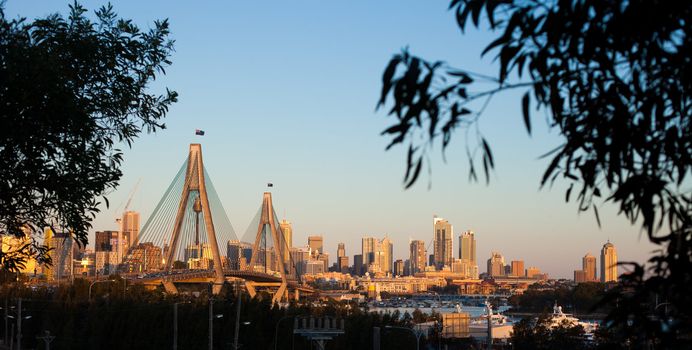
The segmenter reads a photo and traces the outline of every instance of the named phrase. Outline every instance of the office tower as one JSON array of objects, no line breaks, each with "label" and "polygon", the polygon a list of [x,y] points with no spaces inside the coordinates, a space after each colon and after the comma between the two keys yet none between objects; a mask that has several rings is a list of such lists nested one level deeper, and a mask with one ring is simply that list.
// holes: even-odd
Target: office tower
[{"label": "office tower", "polygon": [[140,272],[138,273],[162,269],[163,260],[162,249],[150,242],[140,243],[132,249],[126,261],[130,272]]},{"label": "office tower", "polygon": [[306,271],[306,264],[310,259],[310,247],[294,247],[290,249],[292,259],[296,269],[296,274],[299,276],[303,275]]},{"label": "office tower", "polygon": [[118,231],[97,231],[95,234],[95,265],[96,273],[100,275],[108,275],[116,272],[118,264],[121,264],[121,244],[123,236],[122,237]]},{"label": "office tower", "polygon": [[539,274],[540,276],[541,272],[539,268],[535,267],[530,267],[526,269],[526,277],[529,278],[536,278]]},{"label": "office tower", "polygon": [[583,270],[574,270],[574,282],[578,283],[582,283],[587,281],[586,278],[586,272]]},{"label": "office tower", "polygon": [[601,253],[601,282],[617,282],[618,278],[617,269],[617,253],[614,245],[608,241],[602,248]]},{"label": "office tower", "polygon": [[279,227],[283,234],[286,244],[289,249],[293,247],[292,240],[292,223],[284,219],[280,222],[280,223]]},{"label": "office tower", "polygon": [[50,249],[48,253],[52,261],[52,265],[46,270],[46,275],[49,280],[56,280],[58,281],[64,278],[70,277],[73,271],[73,263],[72,248],[73,240],[69,232],[54,232],[49,228],[44,229],[45,239],[44,243]]},{"label": "office tower", "polygon": [[344,257],[346,256],[345,251],[345,244],[343,243],[338,243],[337,254],[337,258]]},{"label": "office tower", "polygon": [[453,253],[453,229],[451,224],[446,219],[435,217],[433,218],[434,230],[434,256],[435,266],[439,269],[446,265],[450,267],[453,259],[452,251]]},{"label": "office tower", "polygon": [[321,236],[309,236],[308,239],[308,245],[310,248],[313,255],[313,257],[317,258],[317,255],[323,253],[323,237]]},{"label": "office tower", "polygon": [[377,239],[372,237],[363,237],[362,240],[362,250],[363,266],[366,267],[370,264],[374,262],[375,258],[375,253],[379,248],[379,243]]},{"label": "office tower", "polygon": [[505,275],[505,266],[504,257],[500,253],[496,252],[492,252],[490,257],[487,261],[487,271],[488,275],[492,277],[503,276]]},{"label": "office tower", "polygon": [[468,230],[462,233],[459,238],[459,256],[462,260],[465,266],[464,270],[468,278],[478,279],[478,267],[476,253],[476,246],[475,235],[473,231]]},{"label": "office tower", "polygon": [[508,264],[504,266],[504,276],[510,276],[511,274],[511,266],[512,265]]},{"label": "office tower", "polygon": [[426,259],[425,242],[421,240],[413,240],[410,244],[410,259],[411,269],[410,274],[413,275],[416,273],[423,272],[425,269],[426,263]]},{"label": "office tower", "polygon": [[592,256],[589,252],[582,258],[582,269],[585,273],[585,281],[590,282],[597,281],[596,273],[597,267],[596,257]]},{"label": "office tower", "polygon": [[239,240],[230,240],[226,245],[226,256],[228,259],[228,268],[232,270],[239,270],[245,268],[246,265],[243,256],[243,247]]},{"label": "office tower", "polygon": [[459,258],[469,260],[474,263],[477,263],[476,256],[476,244],[474,232],[469,230],[462,233],[459,237]]},{"label": "office tower", "polygon": [[511,276],[518,277],[523,277],[525,276],[524,265],[524,261],[522,260],[514,260],[512,261],[511,262]]},{"label": "office tower", "polygon": [[363,255],[361,254],[355,254],[354,257],[353,274],[359,276],[363,274]]},{"label": "office tower", "polygon": [[130,247],[137,243],[140,227],[140,214],[135,211],[127,211],[123,213],[121,225],[122,229],[122,235],[123,255],[126,255]]},{"label": "office tower", "polygon": [[394,262],[393,267],[394,265],[393,271],[393,275],[396,276],[403,276],[404,274],[404,263],[402,259],[398,259]]},{"label": "office tower", "polygon": [[321,253],[318,255],[316,260],[323,262],[324,266],[324,272],[328,271],[329,267],[329,254],[327,253]]},{"label": "office tower", "polygon": [[[2,235],[1,242],[1,250],[3,254],[11,254],[14,252],[20,251],[24,247],[31,243],[32,230],[27,226],[22,228],[24,235],[23,237],[17,237],[10,234]],[[38,265],[35,257],[30,255],[31,256],[26,257],[24,264],[19,264],[16,266],[19,272],[26,274],[34,274],[38,272]]]},{"label": "office tower", "polygon": [[338,270],[339,272],[344,273],[348,273],[349,267],[349,260],[348,256],[341,256],[337,258]]},{"label": "office tower", "polygon": [[391,241],[387,236],[381,240],[380,244],[381,252],[381,260],[379,264],[380,266],[381,272],[388,273],[392,272],[393,268],[393,245]]}]

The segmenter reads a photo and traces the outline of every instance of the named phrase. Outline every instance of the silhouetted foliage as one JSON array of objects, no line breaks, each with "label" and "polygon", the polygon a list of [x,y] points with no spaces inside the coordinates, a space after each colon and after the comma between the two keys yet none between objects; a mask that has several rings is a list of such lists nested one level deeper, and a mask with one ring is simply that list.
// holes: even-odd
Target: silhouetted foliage
[{"label": "silhouetted foliage", "polygon": [[584,330],[582,326],[574,326],[567,324],[562,324],[552,328],[550,326],[550,320],[548,316],[542,315],[537,320],[524,319],[515,324],[513,328],[512,341],[514,348],[518,350],[549,349],[586,349],[591,346],[584,335]]},{"label": "silhouetted foliage", "polygon": [[514,295],[509,298],[509,302],[512,307],[513,311],[526,312],[550,312],[555,303],[564,307],[568,306],[572,312],[586,313],[590,313],[603,310],[597,310],[598,306],[604,308],[608,305],[599,305],[601,301],[606,293],[605,285],[601,283],[591,282],[587,283],[581,283],[573,288],[563,287],[546,290],[539,290],[531,288],[527,289],[524,293]]},{"label": "silhouetted foliage", "polygon": [[[690,125],[692,109],[692,3],[684,1],[625,1],[579,0],[575,1],[453,0],[450,5],[462,32],[469,24],[477,28],[486,23],[499,34],[482,53],[494,52],[499,65],[498,75],[490,77],[419,58],[406,51],[393,57],[384,71],[382,91],[378,106],[385,106],[390,98],[394,106],[388,112],[397,119],[382,135],[393,136],[390,145],[407,144],[407,168],[403,182],[407,188],[415,183],[432,144],[439,140],[444,151],[456,131],[477,127],[476,121],[495,95],[509,89],[525,89],[520,105],[527,132],[531,133],[531,112],[537,110],[547,111],[550,127],[557,129],[564,138],[564,143],[546,154],[551,160],[540,182],[543,186],[561,178],[571,183],[565,194],[567,202],[575,191],[580,212],[593,209],[598,224],[598,200],[615,203],[632,224],[641,225],[651,241],[661,246],[647,268],[631,263],[634,272],[623,277],[624,284],[609,300],[631,298],[632,304],[647,301],[646,308],[614,309],[613,328],[626,319],[637,318],[642,325],[654,314],[659,325],[645,336],[692,338],[692,192],[688,189],[692,151],[692,131]],[[478,180],[474,155],[480,151],[486,182],[494,165],[491,148],[480,132],[476,132],[477,147],[467,147],[470,180]],[[666,318],[650,301],[655,294],[670,305]],[[623,289],[637,291],[623,294]],[[647,278],[646,269],[653,277]]]},{"label": "silhouetted foliage", "polygon": [[55,232],[68,231],[81,246],[87,243],[87,233],[100,204],[99,197],[108,205],[105,195],[116,187],[121,176],[122,151],[118,147],[122,144],[129,145],[143,130],[154,132],[165,127],[162,121],[170,105],[177,100],[177,92],[167,90],[161,94],[149,92],[149,86],[170,62],[169,58],[173,49],[167,21],[157,21],[149,31],[142,31],[129,20],[119,19],[110,5],[97,10],[95,22],[87,17],[85,8],[74,3],[67,18],[55,14],[29,22],[24,19],[8,19],[0,6],[0,137],[0,236],[24,237],[26,229],[31,237],[27,243],[0,254],[3,269],[20,269],[29,255],[45,260],[47,251],[33,236],[41,233],[44,227],[52,227]]}]

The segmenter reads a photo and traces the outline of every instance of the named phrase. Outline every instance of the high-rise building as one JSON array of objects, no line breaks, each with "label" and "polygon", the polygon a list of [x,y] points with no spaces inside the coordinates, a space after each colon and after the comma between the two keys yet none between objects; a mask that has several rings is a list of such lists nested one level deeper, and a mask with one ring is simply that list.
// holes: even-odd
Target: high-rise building
[{"label": "high-rise building", "polygon": [[348,273],[349,267],[349,260],[348,256],[341,256],[337,258],[338,267],[338,271],[342,273]]},{"label": "high-rise building", "polygon": [[310,247],[294,247],[290,249],[291,253],[291,258],[295,266],[297,275],[300,276],[306,273],[306,267],[307,267],[306,263],[311,260],[310,253]]},{"label": "high-rise building", "polygon": [[585,273],[585,282],[592,282],[597,281],[596,271],[597,267],[596,257],[592,256],[589,252],[582,258],[582,269]]},{"label": "high-rise building", "polygon": [[323,247],[323,237],[321,236],[309,236],[308,239],[308,245],[314,257],[316,258],[318,254],[320,254],[324,252]]},{"label": "high-rise building", "polygon": [[478,262],[476,261],[476,244],[474,232],[469,230],[462,233],[459,237],[459,258],[469,260],[474,263]]},{"label": "high-rise building", "polygon": [[403,276],[404,274],[404,262],[402,259],[398,259],[394,262],[393,275],[398,276]]},{"label": "high-rise building", "polygon": [[[6,235],[2,235],[1,244],[1,250],[3,254],[21,251],[31,247],[27,245],[31,242],[31,230],[29,227],[25,227],[21,230],[25,233],[23,237],[17,237],[10,234]],[[32,274],[37,273],[39,267],[35,258],[29,255],[23,265],[19,264],[17,267],[21,273],[28,274]]]},{"label": "high-rise building", "polygon": [[425,242],[421,240],[413,240],[410,244],[410,258],[411,270],[410,272],[412,275],[416,273],[422,272],[425,270],[426,262],[426,257]]},{"label": "high-rise building", "polygon": [[48,253],[52,261],[52,265],[45,270],[46,275],[49,280],[59,280],[71,276],[73,269],[73,248],[72,250],[73,240],[69,232],[53,232],[50,228],[46,228],[44,232],[45,236],[45,240],[44,242],[50,250]]},{"label": "high-rise building", "polygon": [[393,245],[391,241],[387,236],[381,240],[380,245],[382,253],[381,254],[381,259],[380,264],[381,272],[387,273],[391,273],[393,270]]},{"label": "high-rise building", "polygon": [[364,270],[375,272],[382,272],[386,273],[392,271],[393,257],[393,246],[390,239],[386,237],[381,240],[371,237],[364,237],[362,240],[362,246],[363,266]]},{"label": "high-rise building", "polygon": [[476,253],[476,246],[475,235],[473,231],[469,230],[462,233],[459,237],[459,257],[463,262],[465,274],[470,278],[474,279],[478,278],[478,267]]},{"label": "high-rise building", "polygon": [[354,254],[353,274],[359,276],[363,274],[363,255],[361,254],[356,254],[355,256]]},{"label": "high-rise building", "polygon": [[325,272],[329,270],[329,254],[327,253],[321,253],[317,256],[317,260],[320,261],[322,261],[324,265],[324,270]]},{"label": "high-rise building", "polygon": [[617,267],[617,253],[614,245],[608,241],[602,248],[601,253],[601,282],[617,282],[618,278]]},{"label": "high-rise building", "polygon": [[286,244],[289,249],[293,247],[292,240],[292,223],[284,219],[280,222],[280,223],[279,227],[283,234]]},{"label": "high-rise building", "polygon": [[95,234],[95,265],[96,273],[100,275],[105,275],[115,273],[118,265],[122,262],[123,240],[125,236],[120,234],[118,231],[97,231]]},{"label": "high-rise building", "polygon": [[363,266],[366,267],[370,264],[375,262],[375,252],[379,250],[379,242],[376,238],[372,237],[363,237],[362,240],[362,250]]},{"label": "high-rise building", "polygon": [[162,255],[162,249],[150,242],[140,243],[131,249],[126,260],[126,263],[130,272],[144,272],[157,270],[161,269],[163,256]]},{"label": "high-rise building", "polygon": [[122,236],[123,254],[127,254],[130,247],[137,243],[140,227],[140,214],[135,211],[127,211],[123,213],[121,225],[122,225]]},{"label": "high-rise building", "polygon": [[512,261],[511,262],[511,276],[516,277],[523,277],[525,276],[524,265],[524,261],[522,260],[514,260]]},{"label": "high-rise building", "polygon": [[578,283],[582,283],[587,281],[586,278],[586,272],[583,270],[574,270],[574,282]]},{"label": "high-rise building", "polygon": [[345,249],[345,244],[343,243],[338,243],[337,254],[337,258],[338,258],[346,256]]},{"label": "high-rise building", "polygon": [[492,252],[490,257],[487,262],[487,271],[488,275],[492,277],[501,276],[505,276],[505,266],[504,257],[500,253],[496,252]]},{"label": "high-rise building", "polygon": [[453,227],[448,221],[442,218],[435,217],[433,218],[434,234],[434,256],[435,266],[439,269],[446,265],[451,266],[453,259]]},{"label": "high-rise building", "polygon": [[529,278],[537,278],[535,277],[541,274],[541,273],[540,269],[536,267],[528,267],[526,270],[526,277]]}]

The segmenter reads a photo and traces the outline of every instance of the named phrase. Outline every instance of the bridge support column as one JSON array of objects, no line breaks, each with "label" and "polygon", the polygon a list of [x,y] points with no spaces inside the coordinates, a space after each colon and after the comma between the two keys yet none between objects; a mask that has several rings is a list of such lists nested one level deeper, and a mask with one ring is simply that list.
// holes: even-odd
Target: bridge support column
[{"label": "bridge support column", "polygon": [[170,294],[178,294],[178,292],[177,288],[172,281],[162,281],[163,286],[165,291]]},{"label": "bridge support column", "polygon": [[247,290],[250,297],[250,298],[254,298],[257,293],[256,289],[253,283],[249,281],[246,281],[245,284]]}]

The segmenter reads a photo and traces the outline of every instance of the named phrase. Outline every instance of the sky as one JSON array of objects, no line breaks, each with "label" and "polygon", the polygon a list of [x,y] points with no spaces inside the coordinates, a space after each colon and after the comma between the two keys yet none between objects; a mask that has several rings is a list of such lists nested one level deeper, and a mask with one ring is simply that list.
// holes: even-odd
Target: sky
[{"label": "sky", "polygon": [[[592,212],[578,213],[576,203],[565,203],[563,181],[543,190],[538,186],[548,161],[538,157],[562,143],[558,131],[549,129],[544,114],[534,112],[532,137],[525,132],[519,102],[524,91],[513,91],[496,96],[480,119],[479,129],[492,147],[496,165],[489,184],[469,182],[464,133],[455,134],[443,160],[438,143],[431,152],[432,174],[423,173],[415,186],[405,191],[402,182],[405,169],[405,148],[384,149],[389,141],[379,133],[394,122],[383,110],[376,110],[382,73],[389,59],[406,46],[415,55],[480,73],[495,74],[498,68],[491,56],[479,55],[495,35],[485,27],[462,34],[447,7],[449,2],[436,0],[338,1],[298,0],[294,1],[114,1],[119,16],[132,19],[141,28],[150,28],[155,20],[168,18],[175,45],[171,68],[152,85],[153,92],[168,87],[180,93],[179,102],[173,105],[165,121],[167,128],[155,134],[142,134],[125,152],[120,187],[107,196],[111,204],[95,217],[94,230],[118,230],[115,218],[120,216],[130,193],[139,184],[129,209],[141,212],[143,225],[187,156],[190,143],[201,143],[206,167],[237,235],[242,237],[258,209],[268,182],[273,183],[273,200],[278,216],[293,222],[295,246],[307,244],[308,235],[322,235],[332,263],[335,259],[337,242],[345,242],[347,255],[360,254],[362,236],[391,237],[396,259],[407,259],[409,239],[431,240],[433,214],[448,219],[455,230],[454,251],[458,256],[458,234],[469,229],[476,233],[478,265],[482,273],[492,250],[502,253],[507,261],[522,259],[527,267],[535,266],[555,277],[571,278],[587,252],[597,256],[607,239],[615,244],[620,261],[646,261],[655,248],[637,226],[632,226],[612,204],[599,204],[600,229]],[[5,4],[6,16],[32,19],[58,12],[67,13],[68,1],[8,0]],[[90,11],[100,7],[105,1],[82,1]],[[194,136],[195,128],[205,130],[205,136]]]}]

